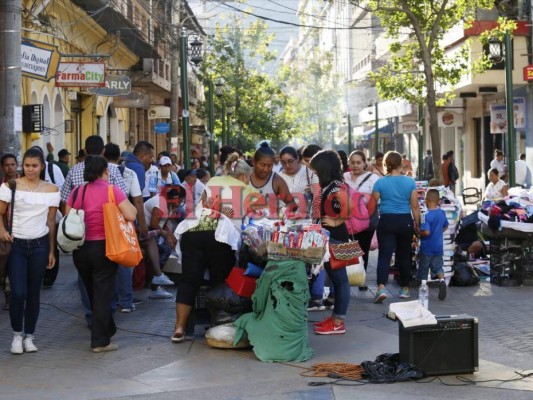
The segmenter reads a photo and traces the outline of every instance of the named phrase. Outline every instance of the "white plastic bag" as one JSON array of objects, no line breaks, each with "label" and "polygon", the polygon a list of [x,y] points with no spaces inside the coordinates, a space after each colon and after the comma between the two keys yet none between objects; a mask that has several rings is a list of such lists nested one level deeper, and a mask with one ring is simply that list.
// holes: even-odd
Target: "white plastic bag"
[{"label": "white plastic bag", "polygon": [[236,328],[237,329],[233,323],[229,323],[212,327],[206,331],[205,337],[208,345],[212,347],[219,348],[238,348],[249,347],[250,345],[249,341],[242,339],[234,346],[233,343],[236,332]]},{"label": "white plastic bag", "polygon": [[347,266],[346,269],[348,277],[349,282],[351,286],[364,286],[366,281],[366,272],[364,268],[364,265],[361,261],[360,263],[352,265]]}]

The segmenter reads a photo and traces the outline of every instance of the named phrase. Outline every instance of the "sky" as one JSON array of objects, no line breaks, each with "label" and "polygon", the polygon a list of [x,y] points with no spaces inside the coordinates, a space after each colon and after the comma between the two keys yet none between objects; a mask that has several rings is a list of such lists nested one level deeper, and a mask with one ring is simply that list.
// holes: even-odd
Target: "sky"
[{"label": "sky", "polygon": [[[286,22],[297,24],[298,20],[296,12],[300,0],[248,0],[243,4],[235,1],[213,0],[205,0],[205,8],[207,15],[215,15],[208,22],[207,33],[211,33],[214,31],[208,26],[215,26],[213,22],[220,18],[221,13],[238,13],[244,16],[247,15],[234,9],[249,11],[250,6],[254,9],[250,12],[257,16],[247,16],[251,21],[259,17],[275,20],[280,22],[265,20],[269,27],[269,32],[274,33],[276,36],[269,47],[277,52],[277,61],[269,64],[266,68],[266,72],[270,74],[274,74],[278,66],[284,50],[291,37],[298,37],[298,27],[283,23]],[[202,5],[202,0],[189,0],[189,3],[196,15],[201,15]]]}]

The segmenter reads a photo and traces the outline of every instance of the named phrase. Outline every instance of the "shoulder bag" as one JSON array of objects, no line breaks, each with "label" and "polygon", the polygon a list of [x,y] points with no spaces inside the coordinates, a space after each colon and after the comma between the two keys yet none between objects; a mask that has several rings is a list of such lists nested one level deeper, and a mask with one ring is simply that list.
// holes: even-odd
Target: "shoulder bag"
[{"label": "shoulder bag", "polygon": [[133,223],[125,220],[116,203],[113,190],[113,185],[109,185],[108,190],[108,202],[103,205],[104,223],[106,242],[106,257],[110,260],[120,265],[127,267],[134,267],[138,265],[142,258],[142,254],[139,243]]},{"label": "shoulder bag", "polygon": [[333,270],[344,268],[350,265],[357,264],[359,260],[357,259],[365,254],[364,253],[359,244],[358,241],[342,242],[330,239],[329,244],[329,249],[330,257],[329,261],[330,265]]},{"label": "shoulder bag", "polygon": [[[0,240],[0,286],[5,289],[5,279],[7,275],[6,267],[7,261],[11,252],[12,242],[8,241],[4,241]],[[4,225],[11,236],[12,233],[12,228],[14,212],[14,204],[15,198],[16,184],[15,180],[10,180],[8,181],[11,191],[10,214],[9,221],[4,214]]]},{"label": "shoulder bag", "polygon": [[[83,210],[85,196],[87,188],[87,184],[76,188],[73,194],[72,207],[67,215],[63,216],[59,222],[57,236],[57,247],[64,253],[69,253],[79,248],[84,244],[85,238],[85,233],[86,229],[84,219],[84,208]],[[83,193],[80,207],[76,210],[75,205],[78,193],[83,186]]]}]

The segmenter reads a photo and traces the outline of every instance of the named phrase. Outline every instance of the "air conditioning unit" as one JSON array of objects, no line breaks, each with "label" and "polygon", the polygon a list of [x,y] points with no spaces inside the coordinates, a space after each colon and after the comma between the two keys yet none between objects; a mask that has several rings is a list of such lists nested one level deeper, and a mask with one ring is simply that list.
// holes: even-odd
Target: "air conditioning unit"
[{"label": "air conditioning unit", "polygon": [[78,92],[76,91],[69,91],[68,90],[67,95],[68,100],[75,101],[78,99]]}]

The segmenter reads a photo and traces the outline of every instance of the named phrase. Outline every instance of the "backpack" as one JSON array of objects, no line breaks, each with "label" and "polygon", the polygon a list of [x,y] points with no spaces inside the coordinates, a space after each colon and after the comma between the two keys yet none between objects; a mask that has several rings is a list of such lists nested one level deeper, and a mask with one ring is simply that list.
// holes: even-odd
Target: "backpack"
[{"label": "backpack", "polygon": [[74,206],[79,191],[81,187],[84,187],[82,197],[82,201],[79,209],[71,208],[68,214],[61,219],[59,223],[57,235],[57,244],[59,249],[64,253],[69,253],[79,248],[84,244],[85,238],[85,233],[84,212],[83,207],[87,184],[76,188],[73,194],[73,199],[72,203]]},{"label": "backpack", "polygon": [[54,172],[53,168],[54,164],[53,162],[48,162],[47,167],[49,176],[53,184],[57,183],[55,181]]},{"label": "backpack", "polygon": [[450,284],[456,286],[469,286],[478,284],[480,280],[478,275],[474,269],[465,262],[457,262],[454,266],[454,275],[452,276]]}]

